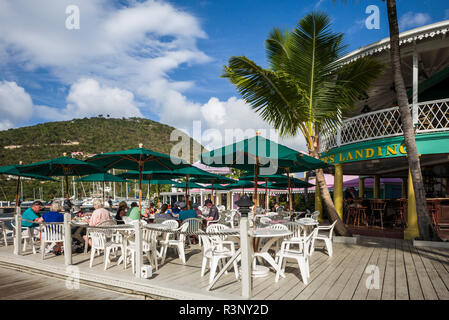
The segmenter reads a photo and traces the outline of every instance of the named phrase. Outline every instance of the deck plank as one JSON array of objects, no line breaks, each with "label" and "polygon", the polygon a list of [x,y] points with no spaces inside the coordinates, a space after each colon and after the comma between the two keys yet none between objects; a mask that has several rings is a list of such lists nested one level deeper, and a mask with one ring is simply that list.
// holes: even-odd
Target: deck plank
[{"label": "deck plank", "polygon": [[406,271],[408,287],[409,295],[410,300],[423,300],[424,298],[421,286],[418,277],[414,261],[413,260],[410,249],[411,243],[406,242],[403,244],[404,256],[404,260]]},{"label": "deck plank", "polygon": [[434,258],[429,253],[431,249],[425,248],[419,248],[418,251],[433,287],[439,299],[445,300],[449,300],[449,292],[437,271],[435,269],[431,261]]},{"label": "deck plank", "polygon": [[423,295],[425,300],[434,300],[439,299],[437,295],[430,279],[427,272],[417,248],[411,246],[410,251],[415,265],[416,271],[421,287]]},{"label": "deck plank", "polygon": [[406,273],[404,259],[404,250],[403,245],[404,241],[398,239],[396,242],[395,271],[395,276],[396,274],[395,281],[396,279],[395,286],[395,295],[396,293],[395,300],[409,300],[409,293]]},{"label": "deck plank", "polygon": [[395,274],[396,270],[395,265],[396,259],[395,255],[396,251],[396,245],[394,241],[391,245],[389,245],[387,258],[384,276],[382,291],[381,300],[394,300],[396,295],[395,294],[396,285]]},{"label": "deck plank", "polygon": [[[365,270],[352,298],[354,300],[366,300],[369,290],[374,290],[367,287],[367,283],[368,277],[372,275],[371,273],[367,273],[366,270]],[[378,267],[378,262],[381,251],[381,248],[376,247],[369,260],[367,263],[368,266],[371,265]],[[353,264],[357,265],[357,262]]]}]

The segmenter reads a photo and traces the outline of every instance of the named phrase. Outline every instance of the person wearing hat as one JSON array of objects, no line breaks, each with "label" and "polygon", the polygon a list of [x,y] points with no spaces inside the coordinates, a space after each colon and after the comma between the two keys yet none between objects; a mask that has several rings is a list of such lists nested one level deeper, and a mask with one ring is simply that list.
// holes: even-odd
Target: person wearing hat
[{"label": "person wearing hat", "polygon": [[[36,200],[32,203],[31,207],[26,210],[25,211],[22,215],[22,227],[26,227],[31,228],[37,227],[39,222],[43,222],[43,218],[38,215],[39,211],[43,209],[44,207],[41,201]],[[29,222],[32,221],[34,222]],[[32,223],[35,222],[37,223]]]},{"label": "person wearing hat", "polygon": [[190,218],[196,218],[197,216],[197,214],[195,210],[191,209],[189,210],[184,202],[182,202],[178,205],[181,209],[180,213],[178,215],[178,219],[182,221],[182,222],[187,219]]},{"label": "person wearing hat", "polygon": [[220,219],[219,218],[219,213],[218,208],[214,205],[210,199],[207,199],[204,204],[208,209],[209,210],[209,214],[208,217],[205,218],[206,221],[211,221]]},{"label": "person wearing hat", "polygon": [[198,218],[202,218],[203,217],[203,213],[202,212],[199,208],[199,204],[195,203],[194,205],[193,203],[193,211],[194,209]]}]

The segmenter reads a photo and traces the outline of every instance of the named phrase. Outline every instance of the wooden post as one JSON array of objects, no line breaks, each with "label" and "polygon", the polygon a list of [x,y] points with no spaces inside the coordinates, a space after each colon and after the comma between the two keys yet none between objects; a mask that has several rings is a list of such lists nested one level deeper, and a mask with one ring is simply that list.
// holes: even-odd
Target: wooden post
[{"label": "wooden post", "polygon": [[[103,202],[102,205],[103,203],[103,207],[104,209],[105,201],[105,195],[104,191],[105,187],[105,181],[102,181],[103,185],[102,186],[102,198]],[[112,208],[110,208],[111,210],[112,212]]]},{"label": "wooden post", "polygon": [[334,185],[334,193],[333,195],[335,208],[341,220],[343,221],[343,171],[342,164],[335,164]]},{"label": "wooden post", "polygon": [[375,199],[379,199],[380,195],[380,176],[376,175],[374,177],[374,183],[373,198]]},{"label": "wooden post", "polygon": [[140,279],[141,273],[141,268],[143,264],[142,247],[142,234],[141,223],[139,219],[138,223],[135,223],[135,233],[136,253],[136,272],[135,276]]},{"label": "wooden post", "polygon": [[70,227],[71,219],[71,214],[67,212],[64,215],[64,255],[65,265],[71,265],[72,263],[72,244],[71,225]]},{"label": "wooden post", "polygon": [[256,227],[256,218],[258,202],[258,174],[259,168],[258,157],[256,157],[255,172],[255,178],[254,197],[254,201],[253,224],[253,228],[255,231]]},{"label": "wooden post", "polygon": [[142,165],[140,161],[139,164],[139,210],[138,221],[142,220],[141,219],[141,211],[142,207],[141,203],[142,197]]},{"label": "wooden post", "polygon": [[365,183],[364,185],[365,179],[366,178],[359,177],[359,197],[360,199],[364,198],[365,188]]},{"label": "wooden post", "polygon": [[68,181],[68,177],[69,176],[65,175],[65,179],[66,191],[66,197],[68,201],[69,199],[69,192]]},{"label": "wooden post", "polygon": [[22,255],[22,248],[21,244],[22,234],[22,230],[21,223],[22,219],[20,206],[17,206],[15,216],[16,233],[14,239],[14,254],[17,255]]},{"label": "wooden post", "polygon": [[242,216],[240,220],[240,237],[241,259],[241,264],[242,292],[242,296],[245,298],[250,299],[252,295],[252,251],[249,238],[248,231],[248,218]]},{"label": "wooden post", "polygon": [[419,237],[418,221],[417,217],[416,202],[414,190],[411,175],[410,168],[409,171],[408,191],[407,210],[407,227],[404,231],[404,240],[412,240]]}]

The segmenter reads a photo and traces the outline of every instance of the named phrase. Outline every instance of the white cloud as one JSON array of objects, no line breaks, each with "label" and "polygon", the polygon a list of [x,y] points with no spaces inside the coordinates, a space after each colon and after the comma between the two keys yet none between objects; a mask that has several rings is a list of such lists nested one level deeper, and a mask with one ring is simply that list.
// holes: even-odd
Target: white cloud
[{"label": "white cloud", "polygon": [[0,83],[0,130],[5,130],[26,122],[30,119],[33,111],[33,103],[30,96],[22,87],[18,86],[16,82],[2,81]]},{"label": "white cloud", "polygon": [[410,11],[410,12],[405,13],[399,20],[399,27],[400,31],[404,31],[406,29],[411,29],[409,28],[417,27],[430,23],[432,19],[431,18],[429,14],[425,13],[414,13]]},{"label": "white cloud", "polygon": [[81,79],[72,85],[67,97],[67,106],[63,109],[58,109],[41,106],[36,108],[38,113],[44,115],[45,118],[50,120],[59,119],[70,120],[68,119],[77,118],[97,116],[101,114],[104,116],[108,115],[113,118],[128,117],[136,116],[141,117],[142,115],[134,99],[133,93],[128,91],[117,88],[109,87],[100,84],[97,80],[91,79]]}]

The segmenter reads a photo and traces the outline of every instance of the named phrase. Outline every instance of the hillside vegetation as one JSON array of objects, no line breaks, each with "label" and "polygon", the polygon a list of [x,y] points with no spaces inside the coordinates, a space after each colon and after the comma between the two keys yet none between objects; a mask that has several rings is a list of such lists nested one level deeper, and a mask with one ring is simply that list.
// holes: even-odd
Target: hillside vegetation
[{"label": "hillside vegetation", "polygon": [[[68,156],[73,155],[80,159],[85,158],[89,155],[126,149],[137,148],[141,142],[144,147],[161,153],[170,154],[171,148],[180,141],[170,141],[170,135],[175,128],[148,119],[136,118],[120,119],[99,117],[92,118],[76,119],[68,121],[51,122],[25,127],[0,131],[0,165],[18,164],[20,160],[25,164],[62,156],[65,152]],[[61,196],[61,184],[53,182],[25,181],[23,185],[25,199],[33,198],[35,193],[37,198],[41,187],[44,199]],[[0,199],[13,200],[16,188],[15,180],[7,181],[1,175]],[[193,154],[189,157],[183,154],[182,158],[192,163],[198,160],[198,154]],[[190,148],[192,152],[201,148],[193,148],[193,144],[198,145],[196,141],[184,135],[190,142]]]}]

